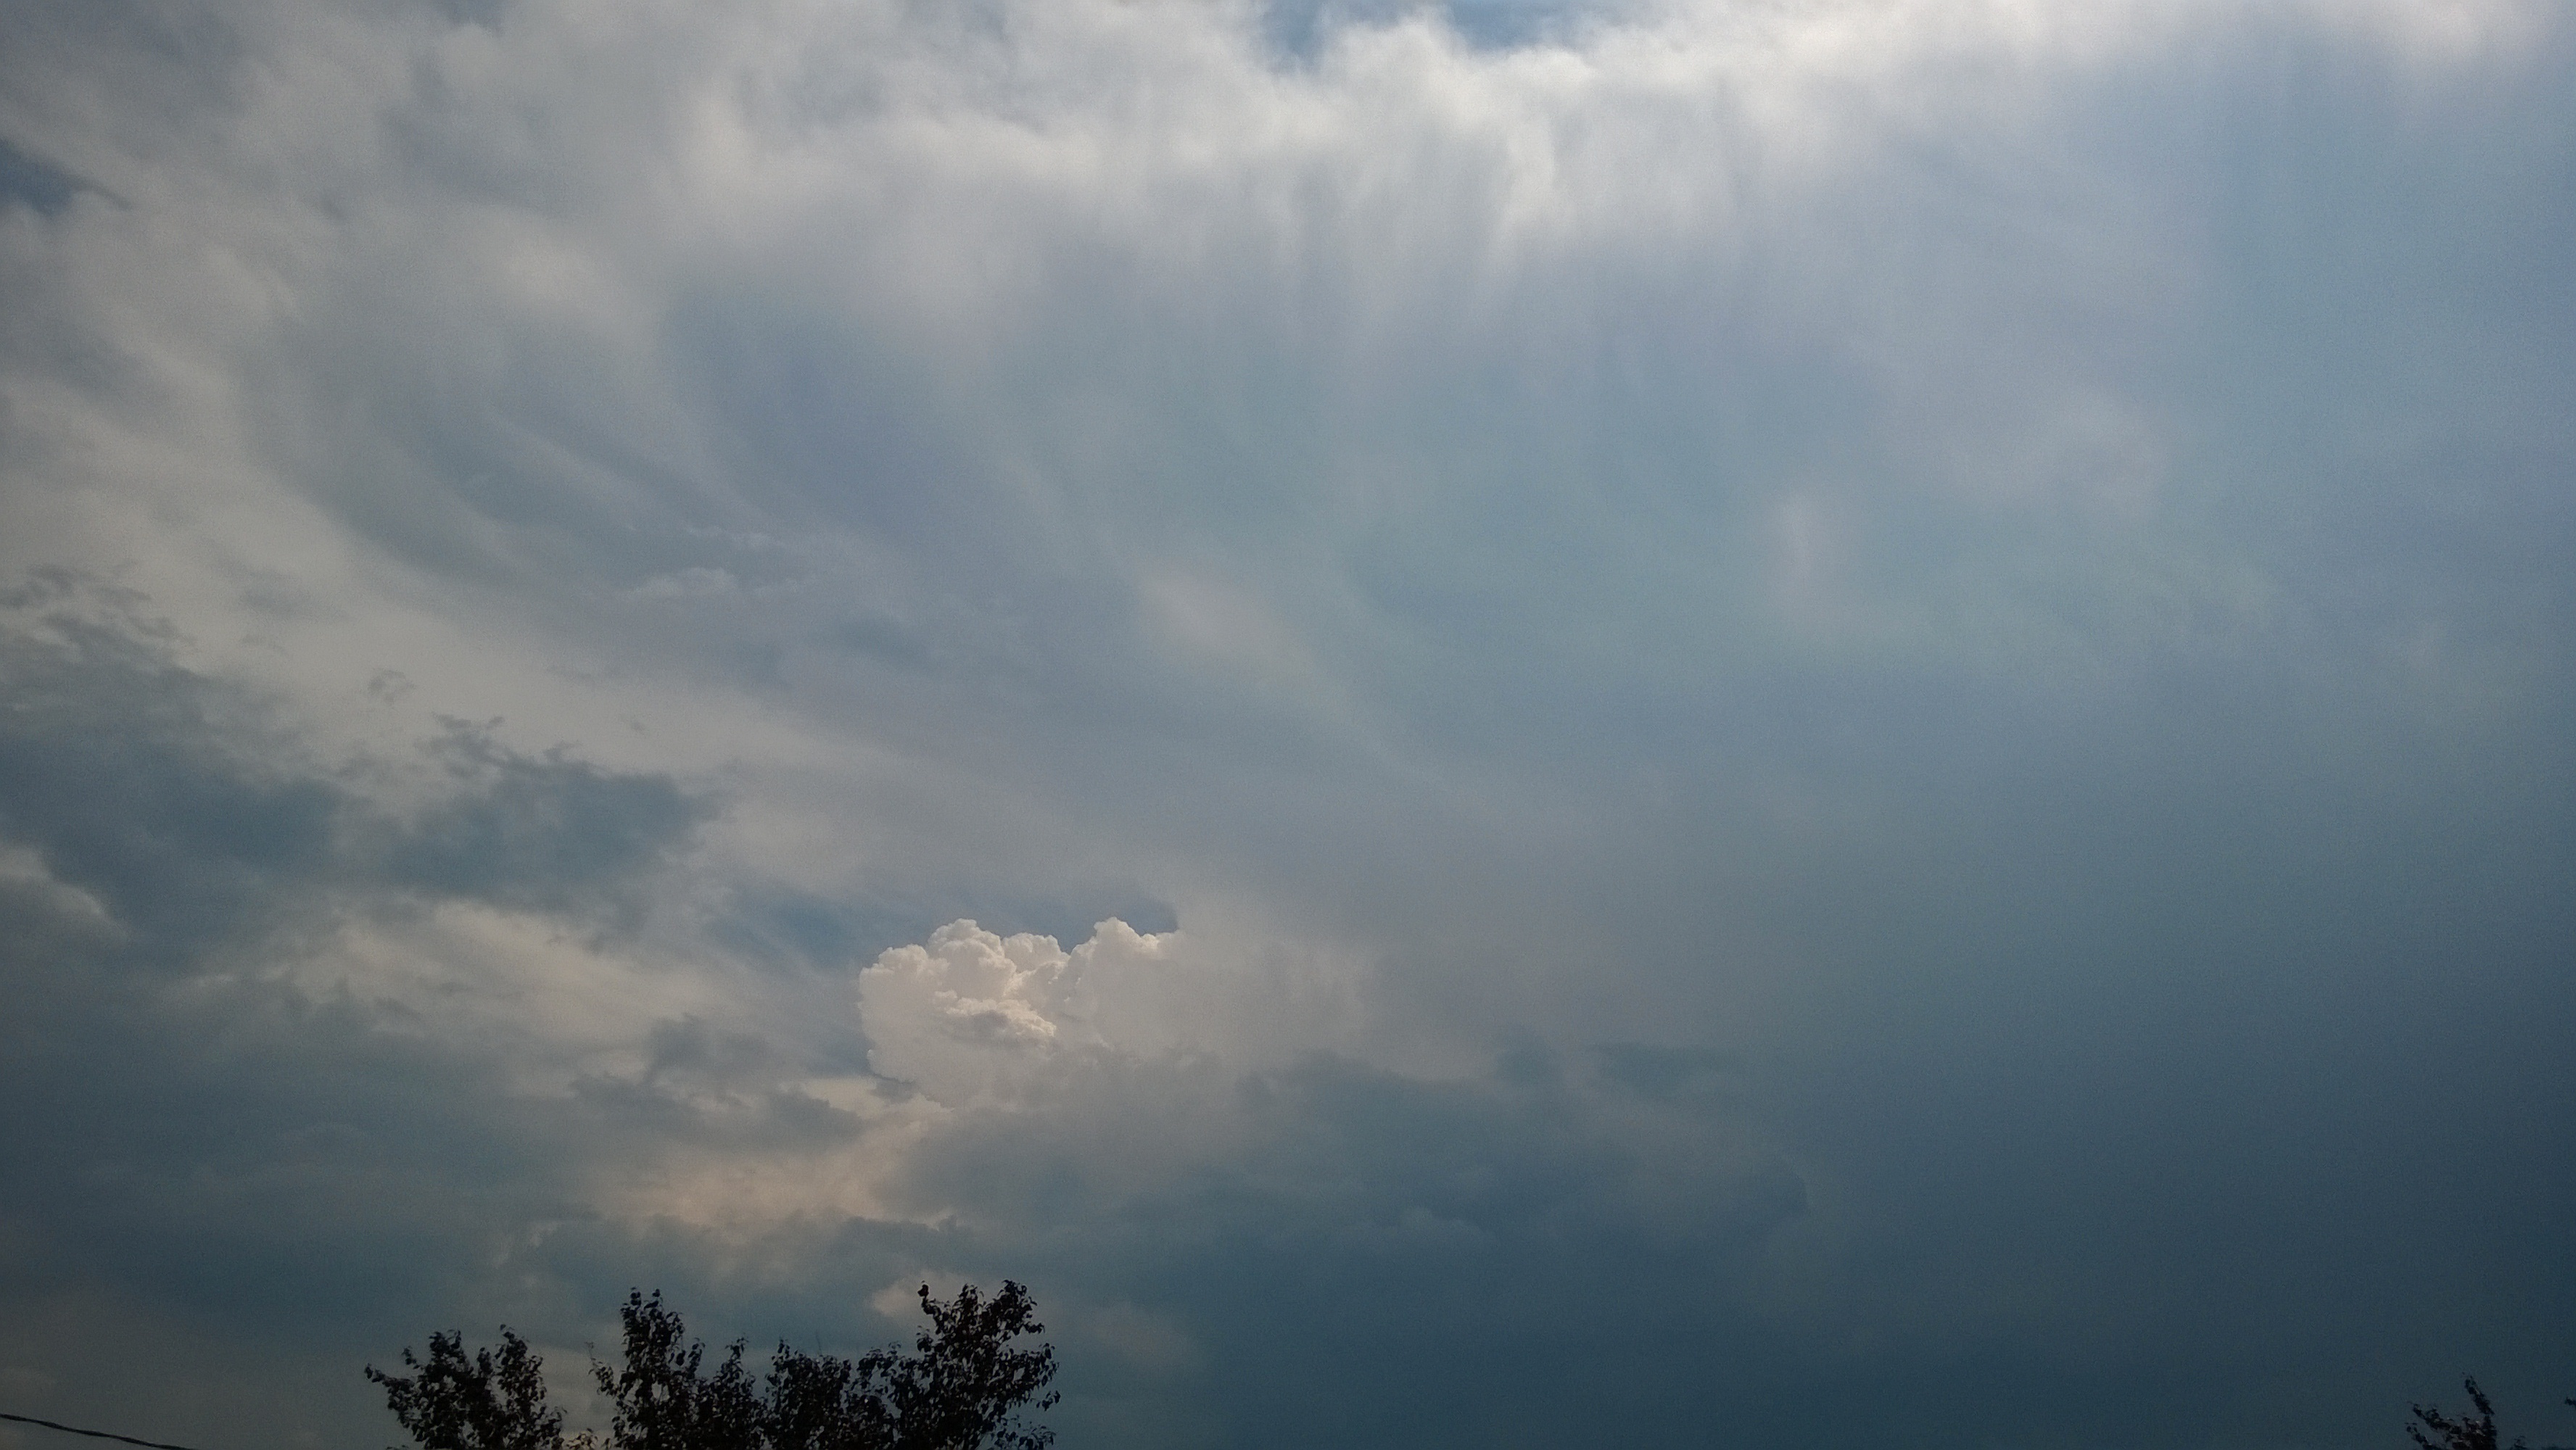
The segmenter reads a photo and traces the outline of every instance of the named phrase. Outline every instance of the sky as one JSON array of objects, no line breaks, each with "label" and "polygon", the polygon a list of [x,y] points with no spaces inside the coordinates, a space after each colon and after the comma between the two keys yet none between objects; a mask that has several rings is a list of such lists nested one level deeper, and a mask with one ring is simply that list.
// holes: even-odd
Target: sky
[{"label": "sky", "polygon": [[629,1288],[659,1289],[708,1339],[851,1354],[910,1332],[912,1285],[1027,1283],[1059,1355],[1064,1449],[1311,1446],[2314,1447],[2400,1444],[2405,1410],[2480,1377],[2517,1433],[2576,1444],[2576,640],[2576,7],[2509,0],[1451,0],[14,0],[0,15],[0,1408],[214,1450],[361,1450],[399,1435],[362,1371],[443,1330],[528,1336],[576,1423],[604,1424],[583,1374]]}]

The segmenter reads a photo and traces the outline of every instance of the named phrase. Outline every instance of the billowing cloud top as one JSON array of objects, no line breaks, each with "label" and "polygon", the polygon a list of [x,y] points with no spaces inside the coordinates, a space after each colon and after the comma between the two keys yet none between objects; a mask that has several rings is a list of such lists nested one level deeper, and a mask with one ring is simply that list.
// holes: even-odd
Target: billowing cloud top
[{"label": "billowing cloud top", "polygon": [[198,1446],[364,1443],[387,1429],[356,1368],[450,1324],[534,1335],[581,1419],[580,1352],[628,1285],[660,1285],[709,1333],[848,1351],[908,1329],[898,1283],[1029,1282],[1065,1354],[1064,1444],[2359,1444],[2471,1368],[2519,1414],[2567,1394],[2576,1111],[2560,1062],[2576,1020],[2576,292],[2576,19],[2539,0],[2227,4],[2005,1],[621,0],[18,0],[0,19],[0,995],[0,1407]]},{"label": "billowing cloud top", "polygon": [[[863,1018],[873,1029],[868,1067],[880,1076],[911,1083],[941,1102],[967,1098],[1018,1061],[1087,1048],[1111,1048],[1101,1022],[1101,997],[1132,995],[1150,1003],[1162,983],[1131,979],[1166,963],[1178,945],[1177,935],[1143,935],[1113,918],[1100,924],[1093,937],[1067,952],[1053,938],[1024,932],[1004,938],[962,920],[937,929],[925,945],[892,948],[859,977]],[[1130,1050],[1146,1044],[1120,1042]]]}]

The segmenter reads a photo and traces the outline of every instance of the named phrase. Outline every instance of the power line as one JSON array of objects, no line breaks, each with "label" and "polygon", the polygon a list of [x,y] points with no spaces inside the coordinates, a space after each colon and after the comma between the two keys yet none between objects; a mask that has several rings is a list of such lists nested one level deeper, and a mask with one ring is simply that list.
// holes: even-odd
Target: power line
[{"label": "power line", "polygon": [[0,1420],[31,1424],[76,1435],[120,1442],[153,1450],[191,1450],[191,1447],[151,1441],[105,1431],[85,1429],[35,1417],[0,1412]]}]

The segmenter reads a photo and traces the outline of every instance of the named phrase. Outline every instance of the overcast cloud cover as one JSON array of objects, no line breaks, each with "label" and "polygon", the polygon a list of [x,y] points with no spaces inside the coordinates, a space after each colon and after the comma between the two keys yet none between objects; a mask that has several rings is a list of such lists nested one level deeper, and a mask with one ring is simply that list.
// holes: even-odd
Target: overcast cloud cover
[{"label": "overcast cloud cover", "polygon": [[220,1450],[383,1445],[395,1430],[358,1370],[443,1327],[527,1332],[569,1394],[628,1286],[660,1286],[709,1337],[851,1352],[909,1330],[907,1284],[1027,1281],[1062,1353],[1066,1448],[1309,1445],[2316,1446],[2396,1443],[2403,1408],[2475,1373],[2542,1443],[2575,1439],[2576,1037],[2576,14],[2553,3],[1459,0],[1450,8],[1229,0],[15,0],[0,13],[0,1407]]}]

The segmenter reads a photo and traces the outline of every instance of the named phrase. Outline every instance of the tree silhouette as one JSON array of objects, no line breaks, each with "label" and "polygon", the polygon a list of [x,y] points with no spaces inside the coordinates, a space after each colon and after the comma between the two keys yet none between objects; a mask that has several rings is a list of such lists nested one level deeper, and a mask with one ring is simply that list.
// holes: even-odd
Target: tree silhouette
[{"label": "tree silhouette", "polygon": [[[606,1450],[1045,1450],[1053,1431],[1019,1420],[1021,1409],[1046,1410],[1059,1398],[1046,1390],[1056,1370],[1051,1346],[1019,1347],[1019,1340],[1044,1333],[1026,1288],[1008,1280],[989,1301],[971,1284],[946,1302],[917,1291],[931,1328],[917,1335],[911,1353],[890,1345],[850,1360],[778,1346],[763,1388],[755,1386],[738,1340],[708,1370],[706,1345],[689,1339],[681,1316],[654,1295],[632,1292],[621,1309],[623,1366],[592,1363],[595,1381],[614,1406]],[[403,1351],[407,1377],[365,1369],[387,1391],[389,1408],[424,1450],[599,1450],[600,1440],[587,1431],[566,1439],[561,1412],[547,1409],[540,1357],[505,1326],[502,1347],[466,1357],[458,1334],[432,1334],[427,1362]]]},{"label": "tree silhouette", "polygon": [[504,1325],[500,1350],[478,1349],[469,1361],[458,1333],[430,1334],[428,1360],[420,1361],[408,1347],[401,1352],[404,1365],[419,1372],[400,1377],[366,1366],[365,1376],[386,1388],[390,1411],[421,1446],[443,1450],[554,1450],[563,1444],[561,1412],[547,1409],[541,1358]]},{"label": "tree silhouette", "polygon": [[926,1284],[916,1292],[932,1327],[918,1335],[911,1355],[889,1346],[852,1361],[806,1355],[781,1344],[770,1369],[767,1431],[771,1450],[1040,1450],[1053,1442],[1052,1430],[1020,1423],[1015,1414],[1024,1405],[1043,1412],[1059,1398],[1044,1391],[1056,1371],[1051,1347],[1016,1348],[1019,1339],[1044,1333],[1025,1287],[1008,1280],[989,1302],[972,1285],[963,1286],[953,1301],[935,1300]]},{"label": "tree silhouette", "polygon": [[[2499,1435],[2493,1405],[2472,1376],[2463,1381],[2475,1413],[2454,1417],[2420,1403],[2410,1407],[2415,1422],[2404,1427],[2419,1450],[2499,1450]],[[2510,1450],[2525,1450],[2527,1442],[2518,1436]],[[2576,1409],[2576,1398],[2563,1402]]]},{"label": "tree silhouette", "polygon": [[608,1442],[618,1450],[763,1450],[763,1403],[742,1363],[744,1343],[733,1343],[711,1377],[701,1371],[706,1346],[689,1340],[679,1315],[662,1304],[658,1290],[650,1298],[635,1290],[621,1308],[624,1367],[618,1371],[594,1361],[593,1374],[601,1392],[616,1405]]},{"label": "tree silhouette", "polygon": [[[2405,1426],[2411,1439],[2423,1450],[2498,1450],[2498,1433],[2492,1404],[2472,1376],[2463,1381],[2476,1415],[2453,1418],[2420,1403],[2411,1406],[2411,1413],[2419,1423]],[[2514,1450],[2521,1450],[2526,1443],[2519,1437],[2514,1443]],[[2428,1430],[2439,1439],[2427,1437]]]},{"label": "tree silhouette", "polygon": [[997,1450],[1040,1450],[1052,1442],[1052,1431],[1018,1426],[1012,1412],[1034,1400],[1036,1410],[1052,1408],[1058,1396],[1043,1391],[1056,1373],[1051,1345],[1025,1351],[1010,1347],[1019,1337],[1043,1333],[1025,1288],[1006,1279],[999,1295],[984,1303],[973,1285],[962,1286],[953,1302],[942,1304],[922,1285],[917,1296],[933,1327],[917,1336],[914,1356],[896,1356],[885,1363],[886,1394],[896,1434],[889,1444],[904,1450],[945,1450],[949,1447],[993,1447]]}]

